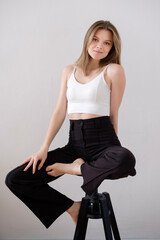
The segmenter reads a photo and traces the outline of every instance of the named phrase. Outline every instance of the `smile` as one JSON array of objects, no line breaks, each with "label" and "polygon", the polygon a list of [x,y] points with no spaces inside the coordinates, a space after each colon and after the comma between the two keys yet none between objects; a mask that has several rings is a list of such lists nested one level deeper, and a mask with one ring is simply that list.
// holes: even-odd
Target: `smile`
[{"label": "smile", "polygon": [[101,52],[102,54],[102,52],[94,50],[93,51],[100,54]]}]

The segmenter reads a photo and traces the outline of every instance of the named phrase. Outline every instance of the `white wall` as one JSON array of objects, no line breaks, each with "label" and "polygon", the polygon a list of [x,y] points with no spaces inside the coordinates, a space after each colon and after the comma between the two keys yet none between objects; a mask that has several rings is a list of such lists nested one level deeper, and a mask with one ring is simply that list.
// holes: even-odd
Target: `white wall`
[{"label": "white wall", "polygon": [[[1,190],[0,199],[1,212],[0,216],[0,239],[72,239],[75,227],[69,216],[65,213],[47,230],[26,206],[9,191],[4,183],[6,174],[39,148],[44,138],[52,112],[55,106],[59,91],[61,74],[63,67],[74,62],[80,55],[84,36],[89,26],[97,20],[110,20],[118,29],[122,39],[122,64],[125,69],[127,82],[124,96],[119,113],[119,138],[122,144],[135,154],[137,161],[137,176],[113,181],[104,181],[98,191],[109,191],[112,199],[122,239],[160,239],[160,230],[159,226],[160,220],[160,190],[159,131],[160,114],[159,109],[159,101],[160,73],[159,69],[160,41],[160,1],[156,0],[83,0],[79,1],[69,0],[0,0],[0,111],[1,164],[0,185]],[[75,200],[79,200],[84,194],[80,187],[83,179],[73,176],[65,176],[51,185]],[[101,220],[90,220],[87,233],[88,239],[105,239]],[[67,116],[63,126],[49,149],[62,146],[67,142],[69,121]],[[75,181],[74,188],[70,189],[70,182]]]}]

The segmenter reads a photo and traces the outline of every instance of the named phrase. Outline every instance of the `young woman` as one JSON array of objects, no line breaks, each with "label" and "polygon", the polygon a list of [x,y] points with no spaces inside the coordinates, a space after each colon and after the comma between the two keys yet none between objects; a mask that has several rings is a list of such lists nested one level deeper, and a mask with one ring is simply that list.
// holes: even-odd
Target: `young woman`
[{"label": "young woman", "polygon": [[[10,172],[6,178],[6,184],[13,193],[26,204],[47,228],[63,213],[67,210],[76,225],[81,202],[75,202],[49,186],[48,183],[65,174],[81,175],[83,178],[83,183],[82,188],[88,195],[92,194],[104,179],[116,179],[136,175],[135,164],[136,160],[132,152],[126,148],[122,146],[118,138],[118,112],[122,99],[125,87],[125,73],[120,61],[121,47],[121,41],[117,30],[111,22],[102,20],[94,23],[87,31],[84,41],[83,49],[81,55],[75,64],[64,67],[62,75],[60,92],[57,104],[52,116],[46,136],[40,150],[31,156],[19,166]],[[66,111],[68,113],[70,124],[68,143],[63,147],[48,151],[50,145],[60,128],[66,116]]]}]

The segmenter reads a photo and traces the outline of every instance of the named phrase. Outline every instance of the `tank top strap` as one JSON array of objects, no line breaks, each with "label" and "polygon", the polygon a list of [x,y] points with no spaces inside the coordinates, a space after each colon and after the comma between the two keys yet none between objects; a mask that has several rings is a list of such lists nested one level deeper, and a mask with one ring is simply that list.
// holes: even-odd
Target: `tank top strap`
[{"label": "tank top strap", "polygon": [[111,63],[110,63],[106,65],[103,71],[104,72]]},{"label": "tank top strap", "polygon": [[73,70],[73,73],[74,75],[77,65],[76,63]]}]

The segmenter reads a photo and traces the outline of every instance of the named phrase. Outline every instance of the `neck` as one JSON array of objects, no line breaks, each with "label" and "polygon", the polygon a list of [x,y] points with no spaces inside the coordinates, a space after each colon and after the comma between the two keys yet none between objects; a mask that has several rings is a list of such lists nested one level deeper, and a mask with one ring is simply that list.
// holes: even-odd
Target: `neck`
[{"label": "neck", "polygon": [[100,69],[99,64],[99,60],[97,60],[91,59],[88,65],[87,70],[90,71],[99,70]]}]

